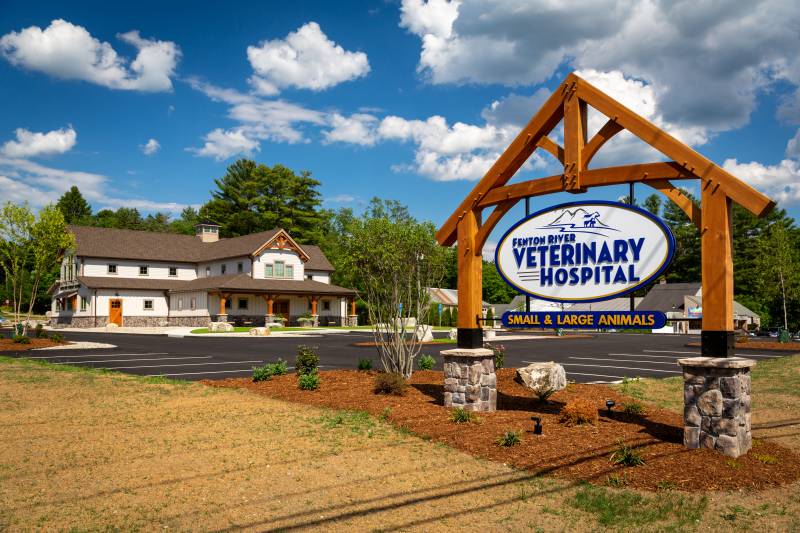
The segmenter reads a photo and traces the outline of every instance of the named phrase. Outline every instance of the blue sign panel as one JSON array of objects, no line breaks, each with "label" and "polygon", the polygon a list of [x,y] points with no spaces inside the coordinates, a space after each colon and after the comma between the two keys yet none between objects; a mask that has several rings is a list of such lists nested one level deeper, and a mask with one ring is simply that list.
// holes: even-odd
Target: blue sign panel
[{"label": "blue sign panel", "polygon": [[511,328],[578,329],[659,329],[665,327],[667,318],[663,312],[653,311],[574,311],[532,312],[508,311],[502,315],[502,323],[504,327]]}]

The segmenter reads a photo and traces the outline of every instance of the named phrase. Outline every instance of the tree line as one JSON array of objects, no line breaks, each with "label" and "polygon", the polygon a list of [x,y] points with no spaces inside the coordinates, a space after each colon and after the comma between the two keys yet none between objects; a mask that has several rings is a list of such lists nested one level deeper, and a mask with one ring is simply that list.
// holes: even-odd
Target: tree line
[{"label": "tree line", "polygon": [[[362,290],[366,287],[364,278],[353,266],[351,239],[354,231],[379,225],[369,221],[386,220],[398,227],[410,227],[409,235],[425,235],[433,242],[434,224],[414,219],[406,206],[396,201],[374,198],[360,215],[349,208],[333,210],[323,208],[319,182],[308,172],[297,173],[282,165],[267,166],[248,159],[240,159],[228,167],[226,173],[214,181],[215,187],[209,200],[198,208],[187,207],[175,219],[164,213],[155,213],[144,216],[135,208],[104,209],[94,212],[77,187],[73,187],[60,198],[56,205],[67,224],[192,234],[194,224],[207,219],[221,224],[221,237],[233,237],[280,227],[286,229],[300,244],[319,244],[336,269],[333,278],[334,283]],[[736,300],[761,315],[763,324],[800,329],[800,229],[784,209],[777,208],[764,218],[756,217],[734,204],[732,219]],[[700,236],[696,227],[676,204],[653,193],[639,205],[663,219],[675,235],[677,246],[675,257],[666,277],[667,282],[700,282]],[[491,262],[485,261],[483,267],[483,299],[491,303],[508,303],[517,293],[502,280]],[[442,251],[441,287],[457,288],[457,249],[449,248]]]}]

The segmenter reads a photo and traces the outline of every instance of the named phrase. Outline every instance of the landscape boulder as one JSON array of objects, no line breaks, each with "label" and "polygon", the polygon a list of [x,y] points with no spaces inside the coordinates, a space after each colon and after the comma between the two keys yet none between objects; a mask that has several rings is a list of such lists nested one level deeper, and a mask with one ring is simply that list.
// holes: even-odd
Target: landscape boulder
[{"label": "landscape boulder", "polygon": [[268,327],[254,327],[249,330],[249,335],[254,336],[269,336],[270,334],[270,328]]},{"label": "landscape boulder", "polygon": [[208,325],[208,331],[212,333],[233,332],[234,330],[234,326],[226,322],[210,322]]},{"label": "landscape boulder", "polygon": [[448,334],[448,338],[451,340],[457,340],[457,328],[451,328]]},{"label": "landscape boulder", "polygon": [[117,328],[119,327],[116,323],[110,322],[108,323],[107,323],[105,327],[109,329]]},{"label": "landscape boulder", "polygon": [[429,342],[433,340],[432,329],[431,325],[417,325],[415,328],[415,332],[416,340],[420,342]]},{"label": "landscape boulder", "polygon": [[490,328],[483,328],[483,339],[486,341],[490,340],[494,340],[496,337],[496,333],[494,329]]},{"label": "landscape boulder", "polygon": [[565,371],[563,366],[552,361],[548,362],[533,363],[525,367],[517,369],[515,379],[519,383],[530,389],[540,398],[544,398],[557,391],[564,389],[567,384]]}]

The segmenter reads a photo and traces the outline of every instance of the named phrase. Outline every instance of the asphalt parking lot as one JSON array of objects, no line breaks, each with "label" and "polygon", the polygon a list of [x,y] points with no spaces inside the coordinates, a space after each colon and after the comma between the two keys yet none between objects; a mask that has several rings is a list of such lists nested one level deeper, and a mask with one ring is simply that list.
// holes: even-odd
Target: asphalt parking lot
[{"label": "asphalt parking lot", "polygon": [[[105,368],[133,374],[193,380],[249,376],[253,367],[282,358],[292,364],[299,344],[306,344],[318,347],[321,369],[356,368],[359,358],[372,358],[375,369],[380,367],[378,354],[374,347],[355,347],[353,343],[372,340],[371,332],[362,331],[325,334],[307,334],[302,337],[196,337],[174,338],[161,335],[147,335],[65,332],[67,340],[101,342],[117,345],[115,349],[34,350],[19,355],[53,363]],[[677,359],[701,355],[698,347],[686,347],[687,343],[700,341],[697,335],[668,335],[601,333],[583,337],[544,338],[512,340],[499,335],[494,342],[506,348],[505,367],[522,367],[532,362],[555,361],[565,366],[568,378],[579,382],[615,382],[627,377],[666,377],[680,375]],[[737,354],[759,360],[781,356],[787,353],[758,350],[740,350]],[[437,367],[442,368],[439,351],[454,347],[446,344],[424,345],[422,352],[437,357]]]}]

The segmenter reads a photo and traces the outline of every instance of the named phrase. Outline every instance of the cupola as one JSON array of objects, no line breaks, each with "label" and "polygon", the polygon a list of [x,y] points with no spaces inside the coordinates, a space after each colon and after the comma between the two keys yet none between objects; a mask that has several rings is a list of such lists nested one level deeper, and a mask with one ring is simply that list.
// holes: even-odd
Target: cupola
[{"label": "cupola", "polygon": [[215,242],[219,240],[219,231],[220,225],[210,220],[204,220],[194,225],[196,236],[200,238],[202,242],[206,243],[209,242]]}]

